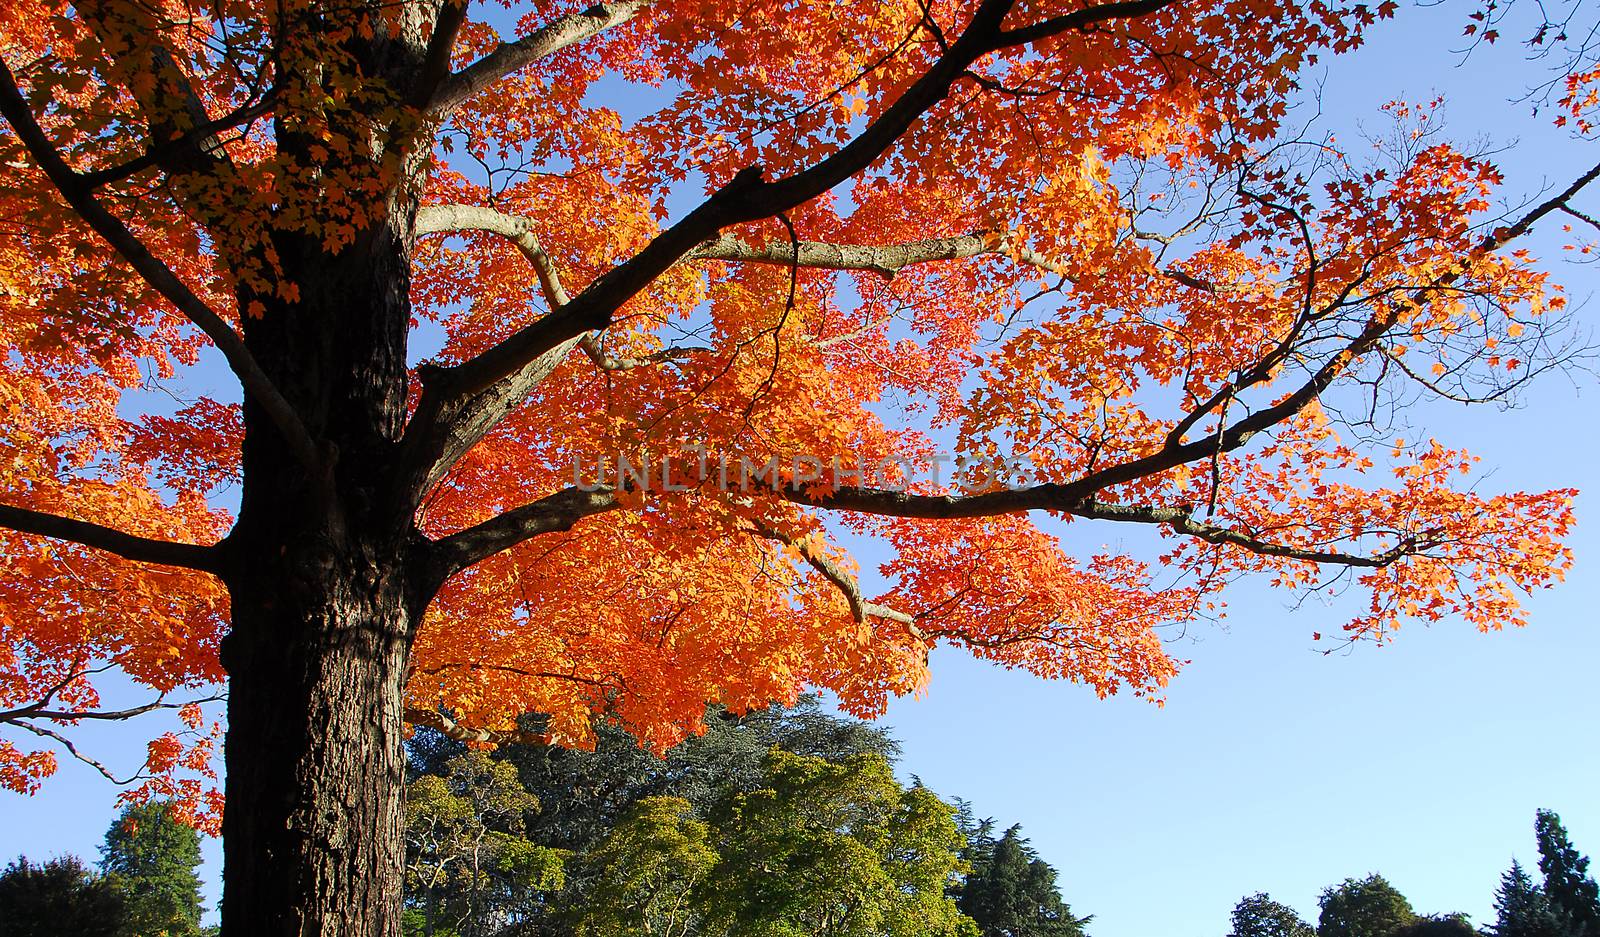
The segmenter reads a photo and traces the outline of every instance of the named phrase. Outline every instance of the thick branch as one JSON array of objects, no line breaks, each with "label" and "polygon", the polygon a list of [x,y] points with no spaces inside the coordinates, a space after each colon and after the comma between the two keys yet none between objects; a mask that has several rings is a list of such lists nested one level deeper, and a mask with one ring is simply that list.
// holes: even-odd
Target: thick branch
[{"label": "thick branch", "polygon": [[547,533],[568,530],[581,519],[620,507],[614,493],[608,487],[588,491],[571,487],[501,514],[487,521],[435,541],[431,552],[439,572],[447,576],[528,539]]},{"label": "thick branch", "polygon": [[650,0],[620,0],[612,3],[598,3],[582,11],[563,15],[515,42],[503,43],[482,58],[444,80],[433,95],[428,109],[438,114],[446,114],[491,85],[532,63],[631,19],[649,4]]},{"label": "thick branch", "polygon": [[434,96],[449,77],[450,62],[460,30],[465,21],[470,0],[444,0],[434,23],[422,63],[408,97],[412,105],[422,109],[429,108]]},{"label": "thick branch", "polygon": [[304,466],[320,474],[321,459],[318,449],[294,409],[266,375],[232,327],[196,295],[119,220],[96,199],[89,184],[65,163],[38,123],[4,61],[0,59],[0,111],[68,205],[150,285],[215,343],[248,393],[262,406]]},{"label": "thick branch", "polygon": [[97,524],[7,505],[0,504],[0,527],[76,543],[105,551],[133,561],[192,569],[217,574],[221,565],[218,548],[142,537]]},{"label": "thick branch", "polygon": [[775,241],[758,248],[727,234],[703,243],[688,254],[685,260],[711,260],[758,263],[821,269],[870,271],[890,278],[907,266],[933,262],[964,259],[991,254],[1007,256],[1021,262],[1061,276],[1068,276],[1062,265],[1027,248],[1016,246],[1006,236],[989,232],[975,232],[970,234],[885,245],[846,244],[804,241]]}]

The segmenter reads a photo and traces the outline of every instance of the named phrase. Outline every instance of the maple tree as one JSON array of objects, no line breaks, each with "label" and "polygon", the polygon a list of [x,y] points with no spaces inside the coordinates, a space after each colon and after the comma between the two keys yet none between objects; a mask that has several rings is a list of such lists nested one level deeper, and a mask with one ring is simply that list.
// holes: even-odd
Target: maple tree
[{"label": "maple tree", "polygon": [[[1521,623],[1518,595],[1562,575],[1572,492],[1481,494],[1466,484],[1470,455],[1367,431],[1382,421],[1339,407],[1408,383],[1460,400],[1498,397],[1548,361],[1546,334],[1565,299],[1517,242],[1600,175],[1600,166],[1509,215],[1492,209],[1498,170],[1437,137],[1428,106],[1392,105],[1393,141],[1373,163],[1283,126],[1301,69],[1351,47],[1396,4],[1042,0],[738,5],[689,0],[617,0],[578,10],[542,0],[472,9],[466,1],[17,0],[0,7],[0,220],[0,541],[9,574],[0,578],[0,784],[32,791],[75,746],[72,726],[175,707],[184,727],[154,739],[134,796],[170,796],[225,837],[224,934],[395,935],[401,923],[403,739],[408,721],[484,744],[514,736],[519,712],[546,712],[551,739],[585,745],[597,714],[661,748],[695,730],[709,699],[738,711],[821,686],[864,715],[924,683],[928,648],[939,642],[1098,691],[1158,694],[1176,669],[1157,628],[1206,614],[1220,585],[1246,572],[1301,590],[1350,578],[1372,597],[1347,634],[1381,638],[1404,620]],[[1142,525],[1175,537],[1158,566],[1110,551],[1077,560],[1061,548],[1058,524],[1086,520]],[[243,389],[154,410],[141,395],[205,360],[227,365]],[[867,596],[840,533],[889,544],[888,591]],[[218,731],[198,702],[226,685],[225,814],[207,779]],[[1595,76],[1575,66],[1560,89],[1562,117],[1587,134]],[[111,673],[151,690],[153,702],[108,709],[98,695]],[[765,470],[755,486],[702,470],[732,460]],[[592,468],[663,464],[661,484]],[[1031,467],[1013,478],[988,469],[1020,453]]]}]

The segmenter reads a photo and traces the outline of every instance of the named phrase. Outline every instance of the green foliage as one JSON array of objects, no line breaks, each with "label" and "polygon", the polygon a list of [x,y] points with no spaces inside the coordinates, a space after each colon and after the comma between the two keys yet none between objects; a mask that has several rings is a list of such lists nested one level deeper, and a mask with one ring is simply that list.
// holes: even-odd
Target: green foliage
[{"label": "green foliage", "polygon": [[963,844],[950,808],[923,787],[900,788],[885,757],[874,754],[854,755],[837,763],[774,749],[767,756],[763,788],[734,794],[714,811],[711,822],[721,859],[703,891],[707,933],[760,937],[931,937],[977,934],[972,922],[961,915],[945,890],[961,867],[958,852]]},{"label": "green foliage", "polygon": [[997,841],[991,837],[992,821],[982,821],[971,830],[966,855],[971,869],[964,882],[956,891],[959,909],[974,920],[984,937],[1085,937],[1084,926],[1091,918],[1076,918],[1062,899],[1056,884],[1056,871],[1036,855],[1016,825],[1007,829]]},{"label": "green foliage", "polygon": [[1394,932],[1394,937],[1482,937],[1464,914],[1450,913],[1417,917]]},{"label": "green foliage", "polygon": [[1362,879],[1347,879],[1339,885],[1325,889],[1319,899],[1321,909],[1317,930],[1318,937],[1391,937],[1402,928],[1411,925],[1417,917],[1408,900],[1380,875],[1374,874]]},{"label": "green foliage", "polygon": [[[900,750],[884,729],[851,719],[841,719],[823,711],[816,697],[804,697],[794,708],[772,707],[737,716],[715,706],[707,711],[705,733],[688,739],[658,758],[621,729],[606,723],[596,724],[597,743],[593,751],[576,751],[553,746],[507,746],[499,756],[516,766],[524,787],[541,801],[544,810],[530,820],[529,835],[543,844],[579,851],[588,850],[611,831],[634,804],[647,797],[664,796],[684,799],[702,816],[729,790],[752,790],[762,782],[765,755],[772,747],[838,762],[855,754],[878,754],[893,762]],[[536,718],[526,727],[538,730]]]},{"label": "green foliage", "polygon": [[[825,712],[814,697],[795,706],[736,715],[713,707],[706,715],[706,731],[658,757],[612,726],[596,725],[597,747],[588,753],[538,745],[510,745],[487,757],[426,731],[412,741],[408,817],[412,825],[405,932],[408,936],[465,937],[493,933],[498,937],[615,937],[638,934],[666,937],[783,937],[790,934],[889,937],[981,937],[954,903],[978,829],[987,838],[991,823],[954,822],[951,808],[919,784],[905,789],[890,768],[899,748],[883,729]],[[487,881],[472,895],[475,879],[450,843],[491,839],[477,827],[564,857],[560,890],[518,889]],[[1055,888],[1055,872],[1012,834],[1023,855],[1023,880],[1031,929],[1015,933],[1082,937],[1081,920],[1072,916]],[[510,812],[464,803],[473,787],[499,788]],[[520,817],[520,829],[507,824],[512,813]]]},{"label": "green foliage", "polygon": [[1554,910],[1541,889],[1536,885],[1517,861],[1513,860],[1511,868],[1502,876],[1500,885],[1496,892],[1495,906],[1497,919],[1492,931],[1494,937],[1568,937],[1560,917]]},{"label": "green foliage", "polygon": [[477,751],[450,757],[443,766],[445,774],[419,776],[408,785],[406,808],[406,901],[412,912],[408,932],[436,937],[475,937],[494,933],[526,916],[530,904],[538,905],[544,893],[561,888],[564,869],[562,853],[527,839],[526,816],[538,810],[538,801],[519,785],[514,767]]},{"label": "green foliage", "polygon": [[1232,926],[1230,937],[1314,937],[1315,931],[1295,910],[1272,899],[1266,893],[1257,893],[1241,899],[1235,906],[1231,915]]},{"label": "green foliage", "polygon": [[11,863],[0,875],[0,937],[118,937],[123,931],[124,901],[117,889],[103,877],[94,876],[76,857],[66,856],[33,866],[24,856]]},{"label": "green foliage", "polygon": [[125,937],[199,937],[202,908],[197,870],[202,860],[198,833],[194,828],[175,819],[168,804],[155,802],[128,806],[107,831],[99,865],[108,882],[123,895],[126,905],[125,925],[120,932]]},{"label": "green foliage", "polygon": [[675,797],[647,797],[633,805],[620,823],[587,858],[593,884],[588,897],[575,915],[577,932],[588,937],[624,937],[641,934],[675,937],[692,932],[700,918],[695,892],[719,862],[708,825],[695,817],[691,803]]},{"label": "green foliage", "polygon": [[1536,812],[1535,832],[1540,857],[1539,867],[1544,876],[1543,893],[1564,931],[1563,937],[1600,937],[1600,888],[1588,873],[1589,859],[1581,855],[1572,844],[1556,812],[1541,809]]}]

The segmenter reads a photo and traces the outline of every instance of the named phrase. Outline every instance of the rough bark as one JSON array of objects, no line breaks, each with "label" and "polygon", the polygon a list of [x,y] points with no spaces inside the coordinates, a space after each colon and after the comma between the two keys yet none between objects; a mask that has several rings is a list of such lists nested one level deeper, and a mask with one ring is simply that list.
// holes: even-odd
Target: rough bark
[{"label": "rough bark", "polygon": [[301,302],[269,305],[268,314],[246,322],[245,340],[257,357],[276,366],[272,377],[326,449],[326,468],[308,467],[291,455],[278,429],[253,401],[245,404],[244,488],[237,526],[224,545],[223,574],[232,602],[232,627],[221,656],[229,677],[222,927],[226,937],[398,937],[403,865],[403,694],[411,642],[417,622],[437,586],[424,540],[390,478],[405,411],[411,203],[396,197],[386,217],[351,246],[332,253],[311,240],[285,236],[277,246],[302,291]]},{"label": "rough bark", "polygon": [[322,586],[313,608],[283,594],[273,576],[234,586],[234,628],[224,657],[230,671],[222,929],[230,937],[398,937],[403,864],[403,750],[402,696],[411,621],[409,602],[374,577],[346,567],[309,580]]}]

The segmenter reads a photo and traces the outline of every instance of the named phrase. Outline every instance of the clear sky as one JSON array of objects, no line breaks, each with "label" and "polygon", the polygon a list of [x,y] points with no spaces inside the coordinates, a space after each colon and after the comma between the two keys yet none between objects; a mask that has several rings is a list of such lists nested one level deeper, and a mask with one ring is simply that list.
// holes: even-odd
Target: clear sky
[{"label": "clear sky", "polygon": [[[1485,924],[1497,878],[1515,854],[1531,865],[1533,811],[1544,806],[1559,810],[1581,850],[1600,854],[1600,704],[1593,685],[1600,655],[1600,477],[1594,378],[1553,375],[1515,411],[1430,404],[1414,418],[1448,444],[1469,447],[1483,457],[1486,491],[1579,486],[1578,564],[1567,584],[1533,597],[1530,628],[1484,636],[1457,622],[1405,629],[1392,644],[1324,657],[1313,648],[1312,631],[1334,632],[1347,615],[1316,603],[1292,609],[1289,598],[1248,582],[1230,591],[1231,613],[1223,627],[1202,626],[1175,642],[1174,653],[1191,661],[1171,687],[1165,709],[1130,699],[1096,700],[1089,691],[983,665],[949,649],[934,654],[932,686],[923,699],[898,701],[885,719],[905,745],[904,771],[1006,825],[1020,821],[1042,855],[1059,869],[1064,893],[1078,913],[1094,913],[1093,937],[1222,937],[1237,898],[1263,889],[1315,920],[1317,892],[1344,877],[1382,871],[1423,912],[1463,911]],[[1457,67],[1449,46],[1467,20],[1465,4],[1404,12],[1374,33],[1367,49],[1319,71],[1328,126],[1346,130],[1388,98],[1424,99],[1443,90],[1453,136],[1514,145],[1499,158],[1513,195],[1567,180],[1600,153],[1553,130],[1524,103],[1510,103],[1533,75],[1510,43]],[[34,799],[0,793],[0,860],[70,851],[91,858],[114,812],[115,789],[84,767],[66,761],[60,774]],[[89,748],[119,764],[137,763],[138,753],[106,726],[85,730]],[[1597,292],[1599,270],[1568,266],[1557,269],[1578,300]],[[1142,549],[1149,542],[1124,529],[1082,528],[1073,534]],[[209,843],[206,873],[213,884],[221,872],[215,843]]]}]

